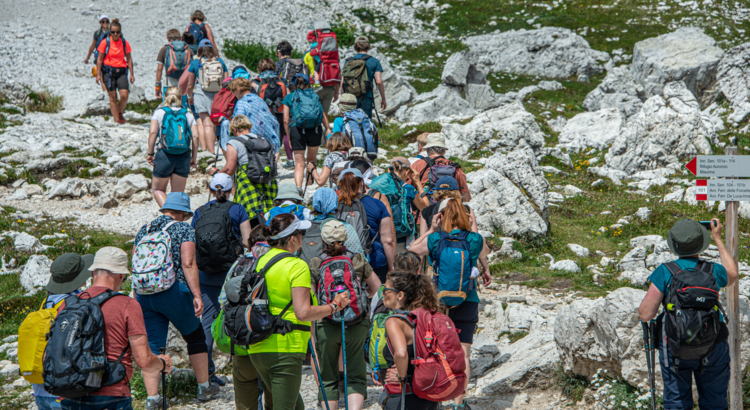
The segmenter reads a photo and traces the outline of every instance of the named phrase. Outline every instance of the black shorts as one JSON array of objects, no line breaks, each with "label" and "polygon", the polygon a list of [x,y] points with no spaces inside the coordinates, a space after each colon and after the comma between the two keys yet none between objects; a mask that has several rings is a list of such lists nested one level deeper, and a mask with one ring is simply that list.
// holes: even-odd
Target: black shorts
[{"label": "black shorts", "polygon": [[184,178],[188,178],[191,167],[191,151],[178,155],[173,155],[167,154],[162,150],[158,150],[155,155],[154,159],[153,176],[157,178],[169,178],[174,174]]},{"label": "black shorts", "polygon": [[475,302],[464,301],[464,302],[457,306],[448,310],[447,313],[450,319],[453,321],[456,328],[460,330],[459,335],[460,342],[469,344],[473,343],[473,336],[476,330],[479,319],[479,303]]},{"label": "black shorts", "polygon": [[122,68],[103,66],[102,69],[102,80],[104,84],[108,91],[125,90],[129,90],[128,75],[128,71],[126,68]]},{"label": "black shorts", "polygon": [[318,147],[321,145],[323,132],[320,126],[308,129],[295,127],[290,127],[290,143],[293,151],[301,151],[306,150],[307,147]]}]

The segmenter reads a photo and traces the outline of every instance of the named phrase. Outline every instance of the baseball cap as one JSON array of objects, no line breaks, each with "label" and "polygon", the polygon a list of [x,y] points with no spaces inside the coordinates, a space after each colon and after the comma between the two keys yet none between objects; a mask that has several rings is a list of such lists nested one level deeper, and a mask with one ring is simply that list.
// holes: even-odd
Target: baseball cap
[{"label": "baseball cap", "polygon": [[347,168],[341,172],[339,176],[339,180],[341,180],[345,174],[352,173],[356,177],[361,179],[365,179],[364,178],[360,170],[356,168]]},{"label": "baseball cap", "polygon": [[214,48],[210,40],[208,39],[202,39],[199,44],[199,48],[204,47]]},{"label": "baseball cap", "polygon": [[364,42],[368,42],[369,44],[369,40],[367,36],[361,35],[362,36],[358,36],[355,40],[355,43]]},{"label": "baseball cap", "polygon": [[448,176],[444,176],[437,180],[433,189],[433,190],[437,191],[444,190],[459,190],[459,187],[457,181],[454,177]]},{"label": "baseball cap", "polygon": [[[230,191],[233,186],[232,178],[228,174],[216,172],[213,176],[210,182],[210,189],[214,191],[220,189],[225,192]],[[219,185],[222,188],[218,188]]]},{"label": "baseball cap", "polygon": [[[106,15],[101,15],[99,19],[100,22],[105,19],[108,20],[110,20],[108,16]],[[68,291],[67,293],[69,293]]]},{"label": "baseball cap", "polygon": [[342,222],[337,220],[333,220],[328,222],[324,224],[321,230],[321,238],[324,243],[329,244],[336,242],[342,242],[346,241],[347,237],[345,226]]},{"label": "baseball cap", "polygon": [[81,287],[90,276],[89,268],[92,264],[94,260],[94,254],[89,254],[82,256],[76,253],[65,253],[54,260],[50,268],[50,272],[51,276],[45,288],[49,292],[55,294],[64,294],[72,292]]},{"label": "baseball cap", "polygon": [[310,82],[309,77],[307,74],[303,73],[298,73],[292,78],[294,78],[296,82],[296,78],[300,78],[304,79],[307,84],[311,83]]},{"label": "baseball cap", "polygon": [[115,274],[129,274],[128,265],[128,257],[126,252],[121,249],[114,247],[102,247],[94,256],[93,263],[88,270],[93,271],[100,269],[107,270]]}]

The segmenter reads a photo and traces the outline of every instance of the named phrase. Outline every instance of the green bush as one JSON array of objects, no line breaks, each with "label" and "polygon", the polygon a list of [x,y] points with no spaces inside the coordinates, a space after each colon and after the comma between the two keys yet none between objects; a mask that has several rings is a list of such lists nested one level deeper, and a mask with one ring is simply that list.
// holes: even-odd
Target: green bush
[{"label": "green bush", "polygon": [[350,47],[354,44],[356,37],[355,26],[347,21],[339,21],[331,26],[332,30],[337,36],[338,47],[341,49]]},{"label": "green bush", "polygon": [[[270,58],[276,61],[276,51],[275,46],[267,45],[255,42],[227,40],[225,38],[223,50],[227,58],[239,61],[252,71],[256,71],[259,61],[264,58]],[[292,58],[302,58],[303,54],[296,49],[292,51]]]}]

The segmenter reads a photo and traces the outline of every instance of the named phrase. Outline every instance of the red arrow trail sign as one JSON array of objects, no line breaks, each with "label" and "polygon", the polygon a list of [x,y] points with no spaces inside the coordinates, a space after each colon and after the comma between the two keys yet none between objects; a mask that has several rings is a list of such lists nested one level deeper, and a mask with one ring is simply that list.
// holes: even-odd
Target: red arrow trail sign
[{"label": "red arrow trail sign", "polygon": [[686,166],[688,170],[698,177],[750,177],[750,156],[734,155],[701,155],[693,158]]}]

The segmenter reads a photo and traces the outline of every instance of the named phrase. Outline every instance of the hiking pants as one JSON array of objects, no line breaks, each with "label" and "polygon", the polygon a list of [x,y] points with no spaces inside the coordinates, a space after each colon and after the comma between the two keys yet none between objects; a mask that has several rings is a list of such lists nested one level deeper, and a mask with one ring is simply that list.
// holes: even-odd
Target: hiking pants
[{"label": "hiking pants", "polygon": [[62,410],[132,410],[132,402],[131,397],[107,396],[99,396],[93,395],[91,396],[86,396],[75,399],[64,399],[60,402]]},{"label": "hiking pants", "polygon": [[206,343],[208,351],[208,367],[209,375],[215,374],[215,365],[212,359],[212,355],[214,344],[214,340],[211,331],[211,326],[218,315],[221,308],[218,302],[218,298],[222,288],[221,286],[212,286],[201,283],[200,285],[202,301],[204,305],[204,310],[201,318],[201,322],[206,338]]},{"label": "hiking pants", "polygon": [[330,106],[335,95],[336,86],[322,86],[316,88],[315,91],[319,97],[325,114],[329,113]]},{"label": "hiking pants", "polygon": [[[235,398],[236,410],[258,410],[258,400],[261,393],[259,387],[261,382],[257,371],[250,360],[249,356],[232,356],[233,366],[232,372]],[[263,392],[264,408],[273,409],[271,391],[263,387]]]},{"label": "hiking pants", "polygon": [[730,359],[727,340],[715,345],[708,357],[708,364],[704,366],[704,373],[699,372],[700,360],[681,360],[679,364],[679,373],[674,372],[673,358],[666,348],[667,359],[664,355],[665,351],[659,347],[659,356],[664,387],[663,396],[665,410],[692,410],[694,405],[692,391],[692,378],[695,378],[699,399],[700,410],[728,410],[727,394],[730,375]]},{"label": "hiking pants", "polygon": [[[333,401],[339,400],[339,393],[338,389],[340,377],[339,368],[339,355],[342,345],[342,335],[340,323],[334,323],[323,320],[317,323],[316,330],[317,349],[323,386],[328,400]],[[346,344],[347,396],[353,394],[360,394],[367,398],[367,371],[364,354],[363,354],[370,327],[370,320],[364,319],[360,323],[346,327]],[[318,392],[318,400],[323,401],[322,393]]]},{"label": "hiking pants", "polygon": [[304,410],[305,406],[300,393],[302,373],[302,364],[306,353],[268,352],[266,353],[254,353],[249,355],[250,361],[257,371],[262,380],[264,386],[269,387],[273,401],[273,410]]}]

